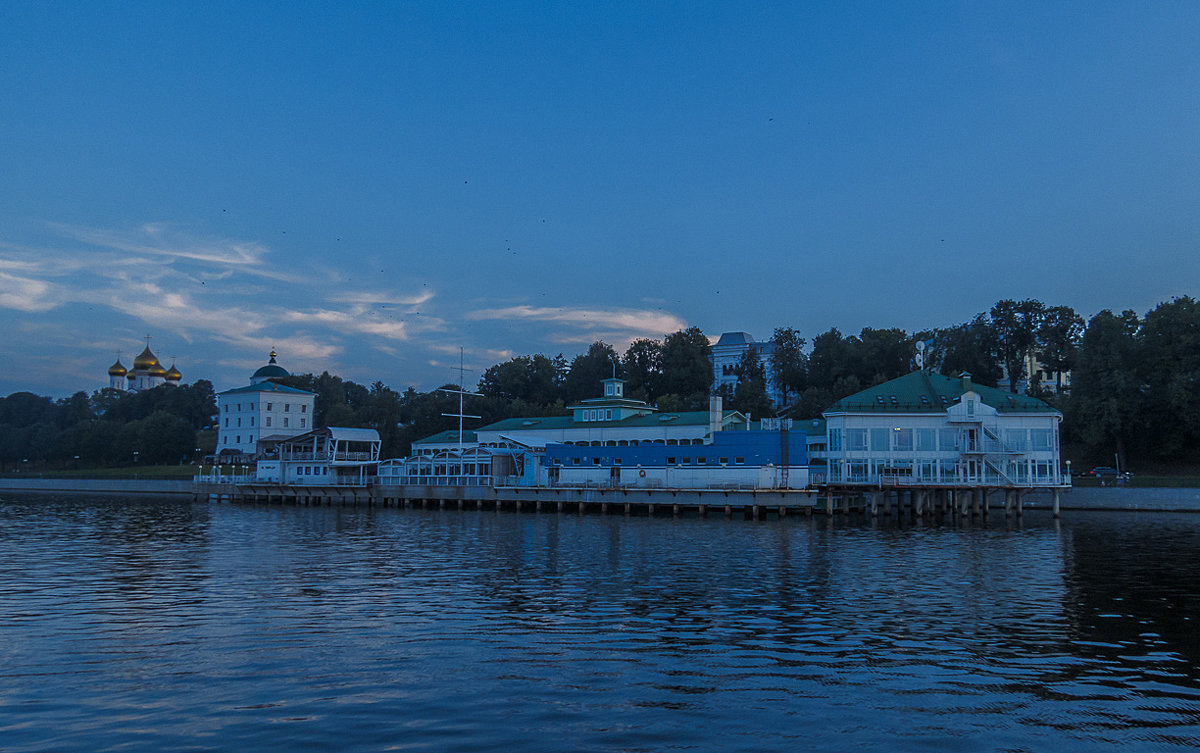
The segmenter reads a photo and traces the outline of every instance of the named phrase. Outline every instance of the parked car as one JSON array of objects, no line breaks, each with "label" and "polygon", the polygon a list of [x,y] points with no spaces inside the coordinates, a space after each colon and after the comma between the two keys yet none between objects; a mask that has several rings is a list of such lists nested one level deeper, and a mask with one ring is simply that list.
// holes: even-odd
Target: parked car
[{"label": "parked car", "polygon": [[1100,478],[1114,478],[1119,475],[1116,468],[1107,466],[1099,466],[1092,468],[1087,475]]}]

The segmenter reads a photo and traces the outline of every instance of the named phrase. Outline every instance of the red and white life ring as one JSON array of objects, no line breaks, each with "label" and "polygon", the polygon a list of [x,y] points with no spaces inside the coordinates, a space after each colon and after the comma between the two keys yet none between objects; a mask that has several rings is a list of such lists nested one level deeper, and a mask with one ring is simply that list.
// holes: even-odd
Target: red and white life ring
[{"label": "red and white life ring", "polygon": [[643,468],[642,470],[639,470],[639,475],[640,477],[644,477],[646,476],[646,472]]}]

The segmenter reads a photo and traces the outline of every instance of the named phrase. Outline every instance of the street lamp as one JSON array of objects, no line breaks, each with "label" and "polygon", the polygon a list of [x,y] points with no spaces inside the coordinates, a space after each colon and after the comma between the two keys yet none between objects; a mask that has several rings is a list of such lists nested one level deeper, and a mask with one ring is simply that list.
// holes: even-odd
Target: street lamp
[{"label": "street lamp", "polygon": [[80,455],[74,455],[75,467],[76,470],[78,470]]}]

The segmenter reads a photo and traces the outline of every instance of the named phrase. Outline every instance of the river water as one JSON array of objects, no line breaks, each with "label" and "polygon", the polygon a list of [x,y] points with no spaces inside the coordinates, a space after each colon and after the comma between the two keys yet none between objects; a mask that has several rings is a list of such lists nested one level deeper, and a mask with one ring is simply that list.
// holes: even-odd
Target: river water
[{"label": "river water", "polygon": [[1061,522],[1033,513],[1020,524],[916,524],[795,518],[762,522],[556,514],[233,506],[221,504],[32,496],[0,498],[0,751],[396,750],[411,751],[999,751],[1194,750],[1200,740],[1200,514],[1067,513]]}]

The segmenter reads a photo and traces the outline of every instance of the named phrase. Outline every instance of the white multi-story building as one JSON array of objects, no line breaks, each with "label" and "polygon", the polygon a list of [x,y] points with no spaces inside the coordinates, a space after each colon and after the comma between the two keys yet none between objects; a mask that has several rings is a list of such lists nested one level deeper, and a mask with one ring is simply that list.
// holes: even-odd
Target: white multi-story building
[{"label": "white multi-story building", "polygon": [[731,389],[737,388],[738,378],[736,371],[743,354],[752,349],[757,353],[766,374],[766,388],[768,396],[774,406],[782,408],[783,398],[782,390],[776,385],[770,361],[775,345],[774,340],[757,341],[747,332],[726,332],[721,335],[716,344],[712,346],[712,356],[714,375],[712,389],[715,391],[725,384]]},{"label": "white multi-story building", "polygon": [[280,384],[278,380],[291,375],[276,363],[276,353],[271,351],[269,363],[256,371],[251,377],[249,385],[228,390],[217,394],[218,419],[218,440],[216,448],[217,455],[256,455],[259,443],[264,440],[277,441],[309,432],[314,428],[313,417],[316,394]]},{"label": "white multi-story building", "polygon": [[826,447],[822,453],[813,449],[812,456],[826,460],[826,482],[833,487],[940,487],[1032,489],[1070,486],[1070,481],[1061,464],[1059,427],[1063,414],[1040,400],[972,383],[968,373],[955,378],[917,371],[839,400],[823,416],[826,422]]}]

